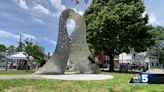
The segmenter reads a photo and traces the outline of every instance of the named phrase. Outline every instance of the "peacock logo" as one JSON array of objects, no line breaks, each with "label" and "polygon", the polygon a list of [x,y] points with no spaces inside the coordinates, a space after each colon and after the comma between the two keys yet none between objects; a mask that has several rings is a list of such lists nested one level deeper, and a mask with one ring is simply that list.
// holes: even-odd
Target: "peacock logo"
[{"label": "peacock logo", "polygon": [[133,77],[133,79],[132,79],[134,83],[139,83],[143,80],[142,79],[140,74],[134,74]]}]

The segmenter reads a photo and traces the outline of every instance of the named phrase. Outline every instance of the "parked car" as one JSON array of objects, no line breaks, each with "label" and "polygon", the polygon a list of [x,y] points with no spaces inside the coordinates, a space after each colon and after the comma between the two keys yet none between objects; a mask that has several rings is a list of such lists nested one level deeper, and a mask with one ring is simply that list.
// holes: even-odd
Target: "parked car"
[{"label": "parked car", "polygon": [[145,72],[150,68],[148,66],[143,64],[144,65],[140,65],[132,63],[133,64],[127,63],[120,63],[119,71],[122,72],[128,72],[129,70],[132,71],[139,70],[141,72]]}]

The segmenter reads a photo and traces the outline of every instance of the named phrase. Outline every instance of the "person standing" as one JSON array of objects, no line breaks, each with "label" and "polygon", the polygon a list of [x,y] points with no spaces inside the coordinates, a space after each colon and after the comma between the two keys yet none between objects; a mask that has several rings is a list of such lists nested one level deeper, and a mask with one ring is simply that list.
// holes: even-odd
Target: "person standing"
[{"label": "person standing", "polygon": [[95,74],[99,74],[100,72],[98,64],[97,64],[91,55],[89,56],[88,57],[89,62],[90,61],[92,73]]}]

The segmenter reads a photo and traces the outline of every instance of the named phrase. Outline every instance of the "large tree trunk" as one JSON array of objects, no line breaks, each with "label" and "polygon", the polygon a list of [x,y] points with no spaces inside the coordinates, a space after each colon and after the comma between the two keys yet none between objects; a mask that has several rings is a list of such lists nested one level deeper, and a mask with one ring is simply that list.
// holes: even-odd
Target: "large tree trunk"
[{"label": "large tree trunk", "polygon": [[109,63],[110,65],[109,70],[110,72],[114,72],[114,54],[110,54],[109,56],[110,60]]},{"label": "large tree trunk", "polygon": [[110,66],[109,65],[109,70],[110,72],[114,72],[114,58],[115,52],[114,54],[114,49],[107,50],[109,49],[106,48],[102,51],[106,52],[104,54],[108,55],[110,60],[109,59],[108,63]]}]

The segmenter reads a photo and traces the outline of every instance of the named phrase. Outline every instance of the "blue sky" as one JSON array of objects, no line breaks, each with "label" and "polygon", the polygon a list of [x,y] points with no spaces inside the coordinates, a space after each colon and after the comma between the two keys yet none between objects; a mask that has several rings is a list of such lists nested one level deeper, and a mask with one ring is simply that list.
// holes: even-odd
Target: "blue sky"
[{"label": "blue sky", "polygon": [[[73,0],[0,0],[0,42],[1,44],[5,44],[6,46],[13,45],[18,45],[19,37],[20,33],[23,37],[23,39],[32,38],[34,43],[38,44],[43,47],[44,47],[46,52],[53,52],[55,48],[57,39],[58,31],[58,25],[60,13],[64,10],[68,8],[71,8],[82,15],[85,10],[86,10],[90,3],[86,4],[82,1],[77,6]],[[164,12],[162,12],[164,8],[164,0],[144,0],[146,8],[145,14],[146,13],[148,13],[150,17],[149,22],[150,24],[157,25],[163,25],[164,27]],[[70,35],[73,30],[75,24],[72,20],[68,20],[67,24],[67,28]]]}]

